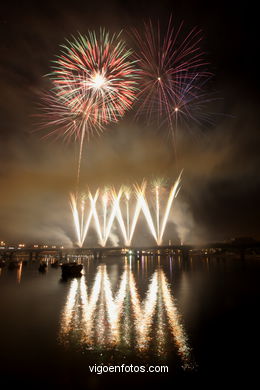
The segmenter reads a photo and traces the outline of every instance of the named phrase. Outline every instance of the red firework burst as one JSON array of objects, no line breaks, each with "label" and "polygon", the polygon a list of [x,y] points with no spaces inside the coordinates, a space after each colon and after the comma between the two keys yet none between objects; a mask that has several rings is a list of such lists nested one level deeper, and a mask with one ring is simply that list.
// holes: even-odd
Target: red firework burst
[{"label": "red firework burst", "polygon": [[92,123],[108,123],[112,121],[117,121],[131,106],[136,96],[137,73],[135,61],[131,60],[132,51],[126,49],[125,43],[120,38],[120,34],[110,36],[104,29],[100,29],[99,36],[92,32],[67,41],[67,45],[63,45],[62,53],[54,63],[54,69],[50,76],[54,84],[54,90],[57,96],[62,99],[73,112],[79,112],[84,114],[87,121],[91,118]]},{"label": "red firework burst", "polygon": [[155,27],[150,21],[144,25],[144,29],[141,34],[137,29],[133,29],[133,35],[136,47],[135,58],[140,69],[139,91],[138,96],[140,100],[137,114],[146,113],[149,120],[153,120],[155,115],[160,123],[166,117],[171,128],[173,127],[172,120],[172,113],[173,107],[176,107],[176,101],[183,100],[183,83],[190,85],[196,77],[204,77],[209,75],[205,68],[207,63],[204,59],[204,54],[201,50],[200,45],[202,39],[202,35],[200,29],[194,28],[185,36],[183,32],[183,23],[176,29],[174,28],[171,17],[166,31],[163,35],[161,31],[159,21]]}]

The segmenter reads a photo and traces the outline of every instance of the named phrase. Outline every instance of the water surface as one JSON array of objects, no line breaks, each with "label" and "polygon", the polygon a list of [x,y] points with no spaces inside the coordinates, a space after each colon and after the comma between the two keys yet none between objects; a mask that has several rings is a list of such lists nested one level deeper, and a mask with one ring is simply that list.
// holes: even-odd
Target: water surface
[{"label": "water surface", "polygon": [[[144,257],[140,259],[121,257],[108,257],[98,261],[91,258],[84,258],[83,276],[69,280],[61,280],[61,270],[53,268],[49,264],[46,273],[39,273],[37,262],[29,262],[16,270],[0,269],[0,308],[1,382],[9,385],[46,386],[57,388],[103,388],[107,383],[128,385],[155,383],[171,383],[181,387],[186,381],[190,383],[211,381],[216,382],[249,380],[253,378],[256,364],[254,357],[259,330],[257,319],[259,299],[259,261],[252,259],[244,261],[230,258],[194,257],[185,262],[179,257]],[[168,374],[94,374],[89,371],[89,365],[110,364],[124,364],[129,365],[166,365],[170,368]]]}]

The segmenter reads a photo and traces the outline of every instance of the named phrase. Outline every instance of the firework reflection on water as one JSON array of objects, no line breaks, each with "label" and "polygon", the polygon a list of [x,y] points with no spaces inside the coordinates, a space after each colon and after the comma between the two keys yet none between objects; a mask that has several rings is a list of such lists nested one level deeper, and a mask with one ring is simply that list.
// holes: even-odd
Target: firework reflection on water
[{"label": "firework reflection on water", "polygon": [[114,280],[113,268],[103,263],[97,266],[93,265],[92,282],[90,275],[86,273],[79,279],[72,279],[65,305],[61,315],[59,341],[63,345],[77,344],[84,349],[100,352],[105,351],[117,351],[127,354],[135,354],[139,356],[155,355],[160,358],[166,357],[174,351],[178,356],[184,369],[192,366],[191,352],[187,336],[182,324],[182,319],[178,311],[171,289],[164,271],[158,263],[145,284],[146,288],[146,293],[140,289],[139,276],[132,268],[132,259],[120,258],[120,262],[121,274]]}]

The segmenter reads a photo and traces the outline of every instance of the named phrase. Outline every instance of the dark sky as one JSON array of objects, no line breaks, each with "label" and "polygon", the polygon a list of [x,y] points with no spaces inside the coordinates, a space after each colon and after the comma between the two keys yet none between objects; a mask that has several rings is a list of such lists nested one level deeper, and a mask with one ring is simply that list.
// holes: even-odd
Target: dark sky
[{"label": "dark sky", "polygon": [[[43,141],[40,133],[34,132],[35,126],[32,116],[36,111],[38,89],[49,87],[47,79],[42,76],[50,71],[50,65],[65,38],[79,31],[84,34],[89,29],[98,29],[100,25],[115,31],[141,25],[143,20],[159,18],[163,26],[172,13],[175,25],[183,21],[188,30],[197,25],[204,32],[203,48],[210,63],[209,68],[214,75],[209,84],[209,91],[217,91],[218,100],[209,108],[216,113],[214,126],[203,130],[194,128],[179,137],[179,165],[184,168],[183,185],[176,211],[177,229],[184,230],[186,241],[215,241],[237,236],[252,236],[260,239],[259,216],[259,63],[257,59],[259,48],[259,39],[254,2],[223,2],[187,1],[183,2],[163,1],[132,1],[80,2],[75,0],[68,2],[47,1],[41,2],[5,2],[0,11],[0,108],[1,112],[0,155],[0,238],[9,241],[24,240],[28,242],[45,240],[69,243],[73,235],[68,204],[68,195],[75,185],[76,159],[77,150],[75,145],[66,146],[61,142]],[[91,140],[84,152],[81,182],[94,188],[105,183],[118,184],[156,175],[163,175],[173,179],[177,175],[172,150],[168,147],[167,134],[162,130],[144,128],[141,124],[133,121],[131,114],[99,138]],[[176,237],[176,228],[170,223],[167,239]],[[143,243],[146,239],[146,234],[140,229],[138,240]]]}]

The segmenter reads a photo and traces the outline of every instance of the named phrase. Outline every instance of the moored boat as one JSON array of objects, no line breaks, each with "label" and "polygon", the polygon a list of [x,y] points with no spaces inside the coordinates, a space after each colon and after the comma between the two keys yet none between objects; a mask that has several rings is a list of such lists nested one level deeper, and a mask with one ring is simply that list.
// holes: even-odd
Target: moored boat
[{"label": "moored boat", "polygon": [[20,261],[10,261],[8,265],[8,269],[13,270],[11,269],[16,269],[20,267]]},{"label": "moored boat", "polygon": [[41,262],[38,269],[40,273],[41,272],[46,272],[47,265],[46,262]]},{"label": "moored boat", "polygon": [[5,260],[0,259],[0,268],[1,268],[5,267],[6,263]]},{"label": "moored boat", "polygon": [[60,265],[58,260],[55,260],[55,261],[51,263],[51,267],[54,268],[58,268],[59,266]]},{"label": "moored boat", "polygon": [[65,277],[76,277],[81,276],[81,272],[83,267],[82,264],[78,264],[74,262],[70,262],[72,263],[63,263],[61,267],[62,269],[62,276]]}]

